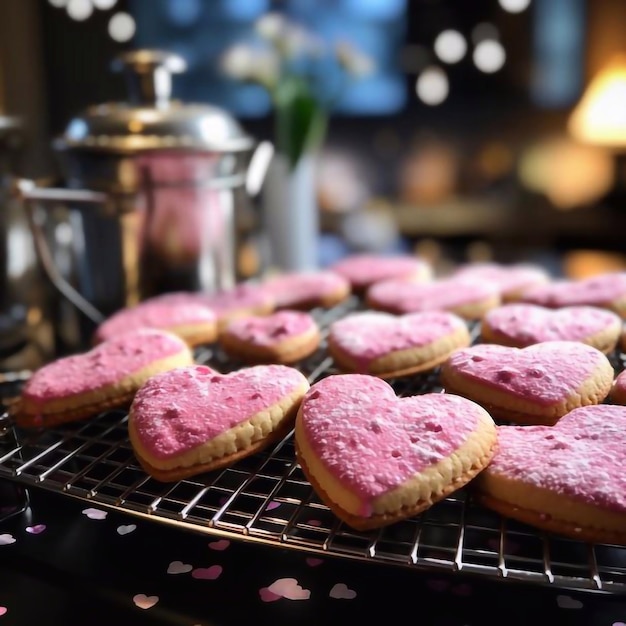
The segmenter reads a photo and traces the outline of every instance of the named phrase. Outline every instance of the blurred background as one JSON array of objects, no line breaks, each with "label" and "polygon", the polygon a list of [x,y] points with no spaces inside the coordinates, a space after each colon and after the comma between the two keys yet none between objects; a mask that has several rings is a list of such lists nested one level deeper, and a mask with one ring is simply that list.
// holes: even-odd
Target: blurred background
[{"label": "blurred background", "polygon": [[[263,81],[276,67],[257,45],[277,42],[277,31],[288,19],[301,36],[285,54],[295,57],[303,50],[331,46],[337,62],[321,65],[318,98],[325,103],[326,119],[315,150],[316,166],[313,188],[319,220],[316,254],[321,267],[351,252],[417,252],[442,265],[470,260],[539,261],[564,274],[573,277],[625,267],[626,193],[626,2],[619,0],[323,0],[24,0],[0,3],[0,113],[21,118],[23,127],[20,149],[13,154],[13,170],[20,176],[36,178],[58,176],[58,163],[50,143],[75,115],[94,103],[125,100],[128,96],[122,76],[110,71],[111,60],[124,51],[140,48],[164,49],[180,54],[187,62],[187,72],[173,77],[173,95],[186,102],[211,103],[229,112],[255,139],[275,141],[279,99]],[[249,249],[243,274],[253,275],[259,268],[259,253]],[[345,73],[355,78],[335,89]],[[263,211],[263,202],[254,205],[253,212]]]}]

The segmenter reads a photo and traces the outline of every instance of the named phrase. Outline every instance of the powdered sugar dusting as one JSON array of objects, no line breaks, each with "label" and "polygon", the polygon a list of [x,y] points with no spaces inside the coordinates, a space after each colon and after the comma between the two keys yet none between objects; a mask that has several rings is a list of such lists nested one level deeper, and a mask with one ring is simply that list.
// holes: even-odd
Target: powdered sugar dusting
[{"label": "powdered sugar dusting", "polygon": [[360,371],[365,372],[372,361],[393,352],[426,346],[465,327],[465,322],[454,314],[443,311],[433,311],[404,315],[399,317],[380,312],[366,311],[352,314],[332,324],[329,331],[329,341],[352,357],[357,364]]},{"label": "powdered sugar dusting", "polygon": [[561,401],[576,391],[580,386],[595,370],[608,362],[606,356],[596,349],[583,343],[560,341],[535,344],[523,349],[513,348],[492,344],[480,344],[454,352],[444,367],[458,375],[508,392],[516,396],[547,406]]},{"label": "powdered sugar dusting", "polygon": [[136,395],[131,410],[133,425],[142,444],[154,457],[166,459],[196,447],[247,420],[263,410],[275,404],[298,388],[307,384],[306,377],[296,369],[280,365],[254,366],[224,375],[218,373],[206,366],[196,365],[177,369],[155,376],[145,383]]},{"label": "powdered sugar dusting", "polygon": [[176,336],[168,332],[149,329],[139,329],[113,338],[100,344],[89,352],[59,359],[43,367],[34,373],[24,387],[23,395],[33,401],[38,402],[59,398],[67,398],[114,384],[156,361],[188,350],[186,344]]},{"label": "powdered sugar dusting", "polygon": [[626,407],[607,405],[595,405],[576,409],[565,416],[553,427],[535,426],[526,427],[504,426],[498,428],[498,450],[486,472],[503,476],[574,498],[593,505],[616,511],[626,512]]},{"label": "powdered sugar dusting", "polygon": [[397,487],[416,474],[448,456],[464,443],[476,427],[480,415],[485,415],[483,409],[469,400],[449,394],[428,394],[398,399],[390,386],[379,378],[358,374],[330,376],[316,383],[304,398],[302,409],[302,425],[308,443],[328,471],[362,500],[364,514],[368,514],[373,499]]}]

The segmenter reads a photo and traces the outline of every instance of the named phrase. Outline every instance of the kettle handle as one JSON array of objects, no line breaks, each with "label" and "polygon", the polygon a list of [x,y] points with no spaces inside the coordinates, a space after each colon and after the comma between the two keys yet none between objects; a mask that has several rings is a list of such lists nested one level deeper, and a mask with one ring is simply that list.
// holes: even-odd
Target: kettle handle
[{"label": "kettle handle", "polygon": [[14,187],[16,195],[21,199],[24,206],[29,227],[33,236],[34,244],[37,255],[48,277],[57,290],[90,320],[98,326],[105,320],[105,316],[81,295],[61,274],[55,264],[43,230],[35,215],[34,202],[40,202],[44,207],[47,202],[73,201],[85,203],[102,204],[106,203],[108,198],[106,194],[84,190],[74,190],[38,187],[34,181],[25,179],[18,179]]}]

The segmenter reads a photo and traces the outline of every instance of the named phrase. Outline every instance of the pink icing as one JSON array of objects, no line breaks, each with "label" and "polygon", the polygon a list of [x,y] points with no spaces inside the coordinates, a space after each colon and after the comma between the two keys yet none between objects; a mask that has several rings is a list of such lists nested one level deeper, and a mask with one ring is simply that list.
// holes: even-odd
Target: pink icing
[{"label": "pink icing", "polygon": [[432,269],[424,260],[411,256],[382,256],[362,254],[348,257],[331,266],[331,270],[336,272],[344,277],[356,288],[363,288],[380,281],[397,278],[404,279],[409,278],[414,279],[429,280],[432,275]]},{"label": "pink icing", "polygon": [[157,361],[187,350],[186,345],[181,339],[167,332],[148,329],[142,329],[117,336],[100,344],[88,352],[59,359],[37,370],[25,385],[23,395],[31,401],[43,402],[55,399],[70,397],[111,385]]},{"label": "pink icing", "polygon": [[506,337],[520,345],[529,345],[542,342],[559,340],[572,341],[582,341],[611,327],[619,328],[621,324],[620,317],[609,311],[592,307],[568,307],[556,310],[549,309],[529,304],[511,304],[489,311],[482,321],[495,332]]},{"label": "pink icing", "polygon": [[309,445],[318,459],[332,476],[359,498],[361,506],[360,515],[371,516],[373,500],[404,484],[410,478],[447,457],[460,447],[475,429],[482,410],[470,400],[447,394],[427,394],[398,399],[389,384],[375,377],[358,374],[330,376],[313,385],[305,397],[301,411],[303,430]]},{"label": "pink icing", "polygon": [[198,365],[179,368],[154,376],[145,383],[136,395],[132,407],[133,425],[142,444],[153,456],[163,459],[171,458],[201,445],[277,403],[282,399],[307,383],[306,377],[296,369],[280,365],[257,366],[243,369],[226,375],[219,374],[207,367]]},{"label": "pink icing", "polygon": [[333,343],[354,360],[358,367],[358,371],[364,373],[372,361],[393,352],[426,346],[441,338],[450,334],[465,326],[465,322],[454,314],[442,311],[434,311],[411,314],[398,317],[384,313],[367,311],[352,314],[332,324],[329,331],[329,338]]},{"label": "pink icing", "polygon": [[247,343],[260,346],[272,346],[289,339],[303,335],[317,329],[317,324],[311,315],[305,312],[284,310],[265,317],[254,316],[232,320],[227,329],[228,333]]},{"label": "pink icing", "polygon": [[536,426],[499,426],[498,431],[498,451],[486,471],[561,494],[592,505],[619,512],[626,512],[626,408],[609,405],[593,405],[573,410],[552,427]]},{"label": "pink icing", "polygon": [[180,326],[215,322],[216,318],[215,313],[206,306],[197,302],[169,301],[156,298],[144,302],[134,307],[121,310],[111,316],[100,325],[96,332],[96,340],[102,341],[123,333],[140,328],[171,329]]},{"label": "pink icing", "polygon": [[457,351],[451,355],[445,367],[463,377],[504,391],[543,406],[554,404],[573,394],[580,386],[603,362],[608,363],[606,356],[597,349],[582,343],[563,341],[554,341],[535,344],[522,349],[490,344],[481,344]]},{"label": "pink icing", "polygon": [[550,278],[547,272],[540,268],[527,264],[502,265],[494,263],[475,263],[459,267],[454,275],[462,277],[493,282],[497,284],[502,294],[506,294],[548,283]]},{"label": "pink icing", "polygon": [[330,271],[313,271],[307,272],[288,273],[269,278],[263,283],[265,289],[275,298],[277,307],[282,308],[296,307],[318,301],[326,297],[339,293],[349,293],[349,284],[342,276]]},{"label": "pink icing", "polygon": [[368,300],[381,308],[399,313],[408,313],[431,310],[450,310],[460,306],[483,302],[495,297],[499,297],[499,291],[496,285],[483,281],[478,281],[460,278],[449,278],[426,283],[419,283],[403,280],[391,280],[378,283],[369,288],[367,295]]},{"label": "pink icing", "polygon": [[567,306],[588,305],[607,306],[619,299],[626,298],[626,272],[611,272],[576,281],[561,280],[545,286],[533,288],[524,294],[523,301],[554,308]]}]

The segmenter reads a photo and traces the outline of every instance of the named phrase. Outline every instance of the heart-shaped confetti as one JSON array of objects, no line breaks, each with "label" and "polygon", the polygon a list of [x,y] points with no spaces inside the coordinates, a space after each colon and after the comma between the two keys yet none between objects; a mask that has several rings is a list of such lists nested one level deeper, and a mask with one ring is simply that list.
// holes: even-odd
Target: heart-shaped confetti
[{"label": "heart-shaped confetti", "polygon": [[345,599],[350,600],[356,598],[357,592],[349,588],[343,583],[336,583],[332,588],[329,593],[329,597],[336,599]]},{"label": "heart-shaped confetti", "polygon": [[218,578],[222,574],[223,568],[219,565],[215,565],[207,568],[197,568],[192,571],[192,577],[196,579],[205,580],[214,580]]},{"label": "heart-shaped confetti", "polygon": [[311,591],[301,587],[296,579],[292,578],[281,578],[283,579],[278,579],[269,586],[268,590],[272,593],[284,598],[292,600],[309,600]]},{"label": "heart-shaped confetti", "polygon": [[259,593],[260,597],[263,602],[273,602],[278,600],[282,597],[272,592],[267,588],[260,588]]},{"label": "heart-shaped confetti", "polygon": [[26,532],[30,534],[36,535],[41,533],[45,531],[46,529],[46,525],[44,524],[36,524],[38,525],[30,526],[26,527]]},{"label": "heart-shaped confetti", "polygon": [[8,608],[4,606],[0,606],[0,617],[4,616],[8,611]]},{"label": "heart-shaped confetti", "polygon": [[558,595],[556,599],[557,605],[561,608],[565,609],[578,610],[583,608],[584,604],[580,601],[567,595]]},{"label": "heart-shaped confetti", "polygon": [[4,545],[8,545],[12,544],[16,542],[16,539],[10,534],[6,533],[4,534],[0,534],[0,546]]},{"label": "heart-shaped confetti", "polygon": [[167,571],[168,574],[181,574],[190,572],[193,568],[193,566],[189,564],[186,564],[180,561],[174,561],[169,564]]},{"label": "heart-shaped confetti", "polygon": [[322,564],[324,561],[323,559],[311,557],[307,557],[305,560],[307,564],[311,567],[316,567]]},{"label": "heart-shaped confetti", "polygon": [[127,525],[121,525],[117,527],[117,533],[122,536],[125,535],[129,534],[135,531],[137,527],[135,524],[131,524]]},{"label": "heart-shaped confetti", "polygon": [[307,524],[311,526],[318,527],[322,526],[322,522],[320,520],[316,519],[310,519],[312,520],[308,520]]},{"label": "heart-shaped confetti", "polygon": [[211,550],[220,551],[226,550],[230,545],[230,541],[225,539],[222,539],[217,541],[211,542],[207,545]]},{"label": "heart-shaped confetti", "polygon": [[276,501],[270,501],[267,506],[265,510],[269,511],[273,510],[281,506],[281,503]]},{"label": "heart-shaped confetti", "polygon": [[99,509],[91,508],[87,508],[82,511],[83,514],[90,519],[95,520],[102,520],[106,519],[108,512]]},{"label": "heart-shaped confetti", "polygon": [[148,609],[156,605],[159,600],[159,596],[147,596],[144,594],[136,594],[133,598],[134,604],[139,608],[144,609]]}]

